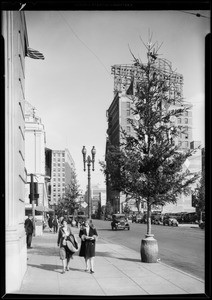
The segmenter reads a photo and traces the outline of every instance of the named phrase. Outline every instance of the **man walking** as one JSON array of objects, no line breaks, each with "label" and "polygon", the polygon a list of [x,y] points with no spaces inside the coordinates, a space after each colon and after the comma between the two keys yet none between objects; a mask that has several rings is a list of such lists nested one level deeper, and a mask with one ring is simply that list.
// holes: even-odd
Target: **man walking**
[{"label": "man walking", "polygon": [[33,215],[29,214],[27,219],[25,220],[25,224],[26,238],[27,248],[32,248],[31,245],[32,240],[33,228],[32,216]]}]

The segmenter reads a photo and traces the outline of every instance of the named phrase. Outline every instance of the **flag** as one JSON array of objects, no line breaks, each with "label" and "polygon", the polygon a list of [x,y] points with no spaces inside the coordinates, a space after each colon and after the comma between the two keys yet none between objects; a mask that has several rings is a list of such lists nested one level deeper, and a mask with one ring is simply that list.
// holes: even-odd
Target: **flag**
[{"label": "flag", "polygon": [[34,59],[44,59],[44,55],[38,51],[28,47],[27,50],[27,56]]},{"label": "flag", "polygon": [[134,80],[133,78],[129,87],[126,92],[127,95],[133,95],[134,93],[133,94],[134,90]]}]

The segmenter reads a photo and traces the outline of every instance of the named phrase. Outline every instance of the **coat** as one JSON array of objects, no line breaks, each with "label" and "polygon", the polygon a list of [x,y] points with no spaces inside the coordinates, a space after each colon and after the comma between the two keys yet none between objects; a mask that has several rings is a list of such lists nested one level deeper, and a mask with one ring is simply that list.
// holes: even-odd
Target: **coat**
[{"label": "coat", "polygon": [[27,218],[25,221],[25,228],[26,234],[32,234],[33,232],[33,223],[31,219]]},{"label": "coat", "polygon": [[89,226],[89,231],[88,236],[93,237],[94,237],[94,240],[88,240],[84,239],[84,236],[87,236],[86,228],[80,229],[79,236],[81,239],[81,245],[80,249],[79,256],[81,256],[87,259],[95,256],[95,248],[96,240],[98,235],[96,229]]}]

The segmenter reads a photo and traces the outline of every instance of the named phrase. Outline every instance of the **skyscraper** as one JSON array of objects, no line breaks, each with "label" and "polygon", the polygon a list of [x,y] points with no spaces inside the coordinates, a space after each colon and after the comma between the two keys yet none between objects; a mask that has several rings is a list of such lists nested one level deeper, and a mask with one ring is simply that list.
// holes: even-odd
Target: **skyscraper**
[{"label": "skyscraper", "polygon": [[75,166],[74,161],[68,149],[64,149],[66,150],[53,150],[52,153],[52,167],[51,188],[51,200],[50,204],[53,205],[57,205],[60,198],[62,198],[63,194],[65,193],[65,189],[71,182],[72,177],[75,170]]}]

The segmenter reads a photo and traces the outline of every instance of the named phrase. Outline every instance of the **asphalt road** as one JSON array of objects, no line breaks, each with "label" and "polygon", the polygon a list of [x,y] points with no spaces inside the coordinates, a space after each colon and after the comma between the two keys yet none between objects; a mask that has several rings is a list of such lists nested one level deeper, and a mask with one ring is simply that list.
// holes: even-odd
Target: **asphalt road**
[{"label": "asphalt road", "polygon": [[[205,275],[205,271],[204,267],[205,261],[205,231],[198,228],[191,228],[190,226],[182,227],[172,227],[160,225],[152,225],[152,233],[157,241],[159,250],[158,256],[162,262],[188,273],[199,278],[204,279]],[[97,229],[99,235],[103,239],[123,245],[140,253],[140,247],[141,241],[145,236],[147,228],[147,224],[142,224],[130,223],[130,230],[123,230],[111,231],[111,221],[93,220],[93,222]]]}]

